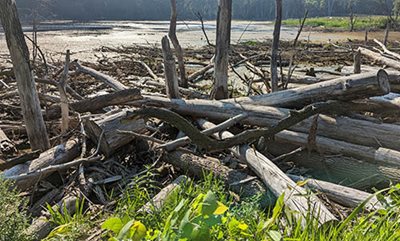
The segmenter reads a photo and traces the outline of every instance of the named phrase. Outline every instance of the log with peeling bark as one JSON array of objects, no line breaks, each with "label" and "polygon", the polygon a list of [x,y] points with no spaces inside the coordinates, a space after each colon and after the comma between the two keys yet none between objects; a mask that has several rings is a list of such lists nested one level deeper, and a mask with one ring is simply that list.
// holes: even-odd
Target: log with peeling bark
[{"label": "log with peeling bark", "polygon": [[381,54],[370,50],[362,47],[361,46],[358,50],[360,51],[362,55],[366,56],[366,57],[379,63],[393,68],[397,70],[400,70],[400,62],[383,56]]},{"label": "log with peeling bark", "polygon": [[[91,112],[95,112],[109,106],[122,105],[128,102],[142,99],[143,98],[140,93],[140,89],[127,89],[119,91],[104,95],[102,95],[79,101],[70,103],[70,107],[74,110],[80,113]],[[47,119],[54,119],[59,117],[61,111],[59,106],[51,108],[46,114]]]},{"label": "log with peeling bark", "polygon": [[[80,149],[81,145],[77,140],[70,140],[65,144],[59,145],[42,153],[37,159],[35,159],[28,163],[18,165],[11,168],[3,172],[4,179],[13,178],[20,175],[26,175],[32,173],[48,166],[53,165],[69,162],[78,157],[80,153]],[[34,186],[38,181],[49,175],[45,174],[40,176],[33,176],[29,178],[18,180],[15,183],[19,189],[24,190]]]},{"label": "log with peeling bark", "polygon": [[238,194],[242,197],[251,197],[255,195],[264,194],[266,191],[264,184],[257,179],[240,170],[231,169],[228,167],[221,164],[219,160],[214,158],[197,156],[193,154],[180,152],[181,151],[174,151],[176,152],[164,153],[162,159],[189,174],[198,178],[203,178],[205,173],[211,173],[223,181],[228,189]]},{"label": "log with peeling bark", "polygon": [[137,212],[153,213],[153,211],[157,211],[161,209],[167,200],[169,196],[183,184],[187,182],[188,178],[187,177],[182,175],[183,176],[180,176],[176,179],[170,184],[163,188],[157,195],[152,198],[152,200],[147,203],[141,208]]},{"label": "log with peeling bark", "polygon": [[368,73],[343,77],[294,89],[286,90],[265,95],[261,95],[250,97],[246,97],[224,100],[222,102],[258,105],[294,108],[302,107],[306,105],[314,102],[332,100],[351,100],[383,95],[390,93],[390,87],[388,74],[383,70],[379,70],[378,73]]},{"label": "log with peeling bark", "polygon": [[[165,98],[151,97],[145,97],[144,100],[131,104],[135,106],[154,106],[167,108],[182,115],[189,115],[200,118],[207,118],[214,121],[224,121],[240,114],[246,113],[249,116],[240,123],[251,125],[265,127],[271,127],[290,114],[290,110],[286,109],[266,106],[259,106],[207,100],[170,100]],[[321,136],[366,146],[377,147],[382,147],[400,151],[400,126],[391,124],[381,124],[363,120],[359,120],[341,116],[333,117],[325,115],[321,115],[318,119],[318,127],[317,134]],[[304,133],[308,133],[313,122],[312,119],[308,119],[288,129]]]},{"label": "log with peeling bark", "polygon": [[[288,175],[294,182],[301,182],[305,183],[305,186],[315,192],[319,192],[327,196],[330,200],[340,204],[347,207],[354,208],[362,204],[362,203],[373,195],[369,193],[352,188],[339,185],[324,181],[314,179],[306,178],[294,175]],[[372,197],[365,205],[365,209],[369,211],[374,211],[382,208],[383,206],[376,197]]]},{"label": "log with peeling bark", "polygon": [[127,110],[124,110],[117,113],[109,113],[96,117],[85,120],[85,129],[90,139],[96,143],[100,142],[100,151],[107,156],[111,155],[120,148],[134,140],[135,137],[131,135],[125,135],[117,132],[120,131],[132,131],[137,133],[141,133],[145,128],[145,124],[143,119],[127,120],[123,120],[127,114]]},{"label": "log with peeling bark", "polygon": [[[249,166],[272,192],[277,197],[284,195],[284,202],[289,208],[298,212],[296,216],[305,226],[306,217],[311,214],[318,222],[321,225],[337,219],[315,195],[312,195],[307,198],[307,193],[304,188],[298,186],[282,171],[266,157],[252,148],[248,145],[244,145],[230,149],[239,158],[246,162]],[[205,120],[198,120],[198,124],[203,128],[207,129],[211,128],[215,125]],[[229,132],[223,132],[216,136],[223,138],[228,138],[234,136]]]},{"label": "log with peeling bark", "polygon": [[[305,168],[307,175],[310,175],[317,179],[352,187],[359,189],[368,189],[372,187],[384,187],[392,183],[396,183],[400,182],[400,174],[397,168],[382,166],[346,156],[342,154],[336,155],[329,153],[318,153],[313,151],[303,150],[287,157],[282,161],[292,162],[298,167]],[[261,152],[271,154],[276,156],[280,156],[296,150],[299,146],[287,143],[274,141],[268,141],[266,144],[266,149],[260,149]]]}]

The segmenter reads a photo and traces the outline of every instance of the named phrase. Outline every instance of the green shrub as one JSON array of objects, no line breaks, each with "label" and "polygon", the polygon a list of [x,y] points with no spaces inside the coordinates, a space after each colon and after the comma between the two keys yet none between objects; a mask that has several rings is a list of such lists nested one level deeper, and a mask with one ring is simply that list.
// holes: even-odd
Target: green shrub
[{"label": "green shrub", "polygon": [[18,192],[12,187],[12,183],[10,181],[6,181],[0,178],[0,241],[21,241],[32,240],[32,237],[27,236],[24,232],[29,225],[27,215],[25,211],[26,203],[24,199],[20,197]]}]

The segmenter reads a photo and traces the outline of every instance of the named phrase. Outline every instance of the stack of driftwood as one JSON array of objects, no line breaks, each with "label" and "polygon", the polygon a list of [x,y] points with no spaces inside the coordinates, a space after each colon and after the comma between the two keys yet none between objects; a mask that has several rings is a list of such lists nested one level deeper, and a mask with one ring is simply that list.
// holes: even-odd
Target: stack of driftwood
[{"label": "stack of driftwood", "polygon": [[[187,66],[201,66],[188,70],[189,88],[178,87],[174,57],[158,50],[136,46],[129,49],[104,48],[98,64],[82,63],[74,61],[67,65],[46,63],[46,71],[37,71],[39,90],[49,134],[54,148],[42,153],[28,151],[12,71],[3,67],[0,73],[1,116],[0,129],[0,169],[4,178],[15,181],[16,186],[30,196],[30,212],[35,218],[30,230],[40,238],[46,236],[53,227],[46,219],[45,204],[64,205],[73,213],[76,200],[84,198],[104,207],[111,207],[116,203],[106,197],[107,190],[117,187],[124,188],[132,178],[146,172],[142,165],[150,163],[163,174],[160,181],[166,188],[156,199],[159,204],[168,191],[183,180],[171,183],[177,172],[200,178],[206,173],[212,173],[223,180],[227,188],[242,197],[269,192],[276,196],[285,195],[285,204],[301,216],[312,212],[321,224],[341,217],[336,205],[351,208],[357,206],[369,197],[370,187],[380,187],[400,181],[400,127],[397,123],[400,110],[400,98],[396,93],[400,88],[400,56],[383,46],[379,53],[362,47],[357,51],[329,50],[333,58],[342,55],[351,61],[354,53],[354,71],[336,70],[307,69],[305,76],[302,69],[284,76],[286,65],[281,59],[282,91],[267,93],[264,83],[269,81],[262,65],[269,65],[269,57],[248,51],[248,57],[238,53],[245,47],[235,46],[232,61],[232,76],[237,76],[248,88],[242,96],[223,100],[209,100],[207,84],[212,75],[213,64],[208,62],[213,56],[212,48],[186,52]],[[59,83],[53,79],[65,78],[69,76],[65,86],[67,103],[70,110],[65,117],[63,95],[57,95]],[[366,206],[369,211],[381,207],[373,197]],[[376,62],[374,66],[361,65],[362,55],[365,63]],[[114,52],[114,57],[108,59],[107,52]],[[247,72],[243,74],[237,70],[242,66]],[[318,77],[317,73],[322,71],[325,75]],[[64,127],[59,130],[60,121]]]}]

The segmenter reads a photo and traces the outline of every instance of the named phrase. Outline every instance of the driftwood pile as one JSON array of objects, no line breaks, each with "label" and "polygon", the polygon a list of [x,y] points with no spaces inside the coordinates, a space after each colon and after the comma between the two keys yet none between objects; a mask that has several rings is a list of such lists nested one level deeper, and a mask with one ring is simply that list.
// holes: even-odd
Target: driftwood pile
[{"label": "driftwood pile", "polygon": [[[209,93],[213,69],[212,59],[214,52],[212,47],[185,51],[188,88],[179,87],[174,58],[168,52],[170,47],[163,43],[164,55],[159,48],[138,47],[101,48],[98,63],[82,63],[76,60],[68,64],[69,52],[66,63],[47,63],[37,67],[36,76],[43,112],[53,148],[42,153],[29,151],[23,125],[14,78],[11,69],[0,67],[0,169],[4,178],[14,180],[16,185],[30,197],[30,212],[34,218],[30,231],[44,238],[52,228],[52,224],[42,218],[48,215],[43,207],[47,203],[66,206],[72,213],[77,199],[89,199],[91,208],[112,208],[115,202],[107,197],[107,191],[117,187],[122,190],[133,177],[146,173],[145,164],[151,164],[159,173],[160,187],[167,186],[155,200],[160,206],[164,196],[173,188],[186,180],[183,176],[168,186],[179,173],[199,178],[210,172],[225,182],[227,188],[242,197],[269,192],[276,196],[285,195],[285,204],[298,213],[298,219],[311,212],[321,224],[341,218],[338,205],[350,208],[355,207],[370,196],[367,190],[400,181],[400,127],[397,123],[400,111],[400,98],[395,92],[400,91],[400,55],[382,46],[378,53],[378,46],[373,50],[361,46],[359,50],[331,47],[327,50],[311,43],[296,58],[296,62],[310,64],[310,54],[330,56],[330,61],[344,64],[336,70],[325,66],[311,68],[299,67],[288,76],[284,50],[280,61],[281,91],[268,93],[269,74],[264,68],[271,63],[263,46],[235,45],[232,50],[230,77],[241,84],[232,82],[230,99],[210,100]],[[373,198],[366,207],[370,211],[379,207],[377,200]],[[354,54],[356,62],[354,68],[342,67],[352,65]],[[361,65],[361,58],[364,64],[376,61],[375,65]]]}]

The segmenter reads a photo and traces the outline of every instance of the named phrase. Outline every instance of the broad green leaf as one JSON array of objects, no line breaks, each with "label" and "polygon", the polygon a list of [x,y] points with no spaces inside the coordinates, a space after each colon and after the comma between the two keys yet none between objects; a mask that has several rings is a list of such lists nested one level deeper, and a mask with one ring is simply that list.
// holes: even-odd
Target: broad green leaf
[{"label": "broad green leaf", "polygon": [[268,233],[268,236],[274,241],[281,241],[282,239],[282,234],[281,236],[280,232],[274,230],[270,230]]},{"label": "broad green leaf", "polygon": [[101,228],[104,230],[108,230],[113,232],[114,234],[118,234],[122,228],[123,226],[122,220],[120,218],[116,217],[112,217],[108,219],[101,225]]},{"label": "broad green leaf", "polygon": [[212,215],[216,209],[217,209],[218,205],[216,197],[214,193],[210,191],[208,191],[201,205],[201,214],[204,215]]}]

